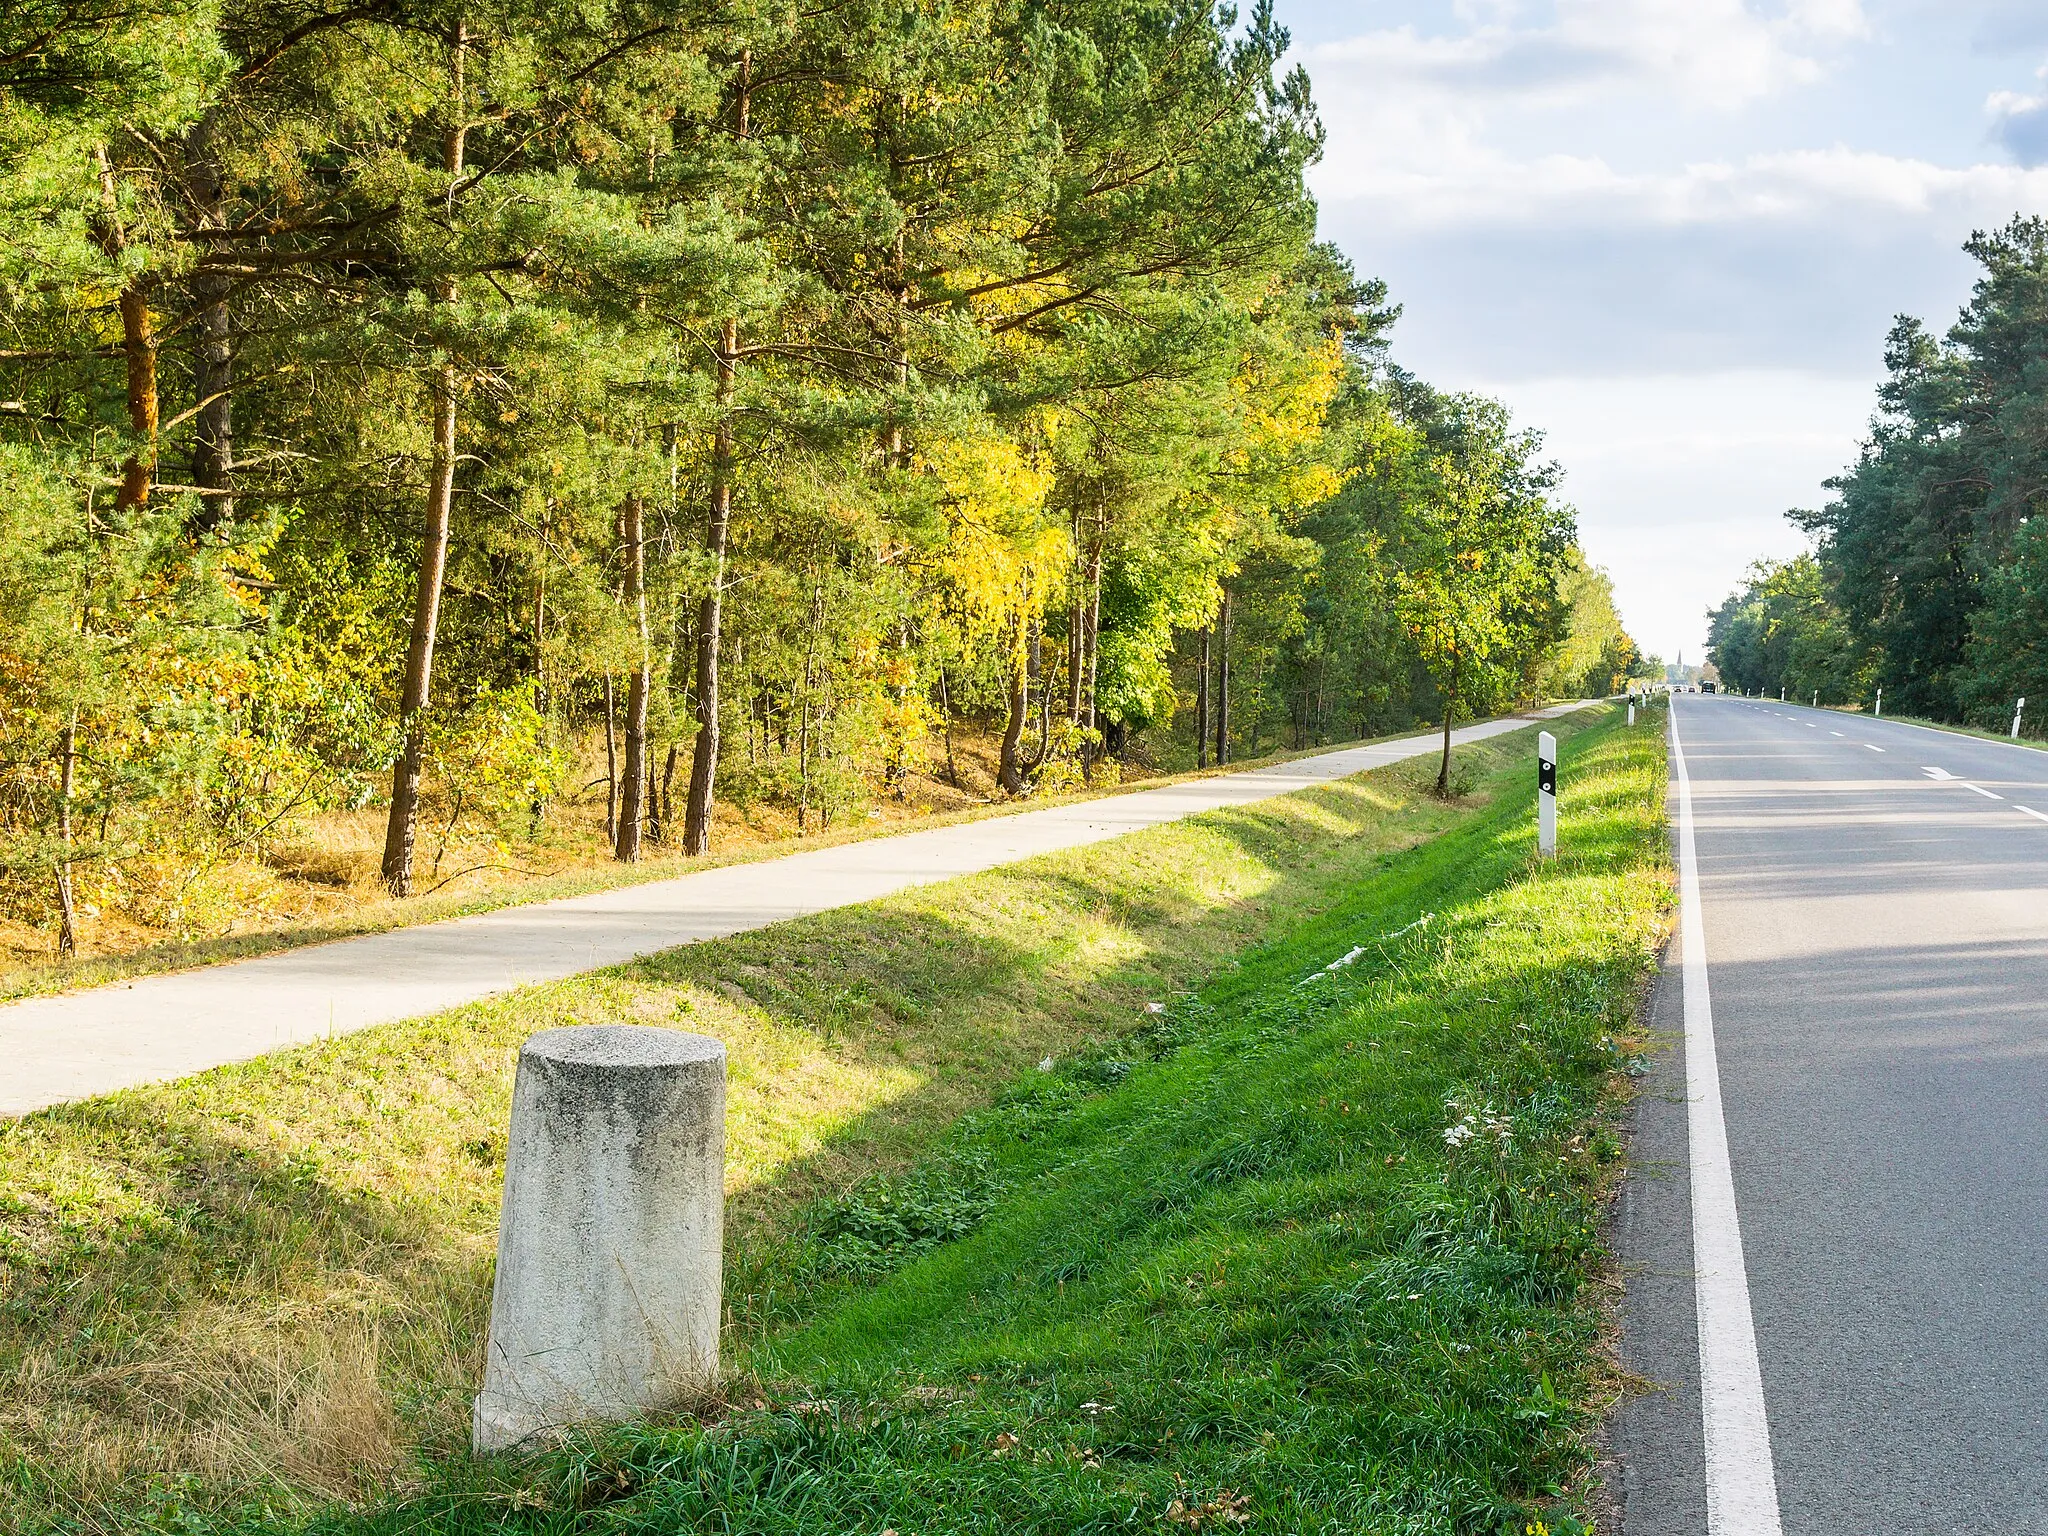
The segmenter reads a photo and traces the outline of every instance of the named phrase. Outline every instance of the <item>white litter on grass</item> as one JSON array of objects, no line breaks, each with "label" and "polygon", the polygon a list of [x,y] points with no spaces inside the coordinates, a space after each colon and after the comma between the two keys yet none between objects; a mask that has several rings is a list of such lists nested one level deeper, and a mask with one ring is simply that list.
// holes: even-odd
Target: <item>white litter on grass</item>
[{"label": "white litter on grass", "polygon": [[1166,1004],[1158,1001],[1150,1001],[1145,1004],[1145,1011],[1151,1014],[1163,1014],[1166,1010]]},{"label": "white litter on grass", "polygon": [[1373,947],[1398,939],[1419,928],[1426,927],[1433,918],[1433,913],[1427,913],[1402,928],[1357,947],[1298,982],[1296,986],[1304,986],[1322,977],[1349,966]]},{"label": "white litter on grass", "polygon": [[1041,1060],[1037,1068],[1042,1072],[1050,1072],[1054,1069],[1055,1063],[1054,1058],[1049,1056]]}]

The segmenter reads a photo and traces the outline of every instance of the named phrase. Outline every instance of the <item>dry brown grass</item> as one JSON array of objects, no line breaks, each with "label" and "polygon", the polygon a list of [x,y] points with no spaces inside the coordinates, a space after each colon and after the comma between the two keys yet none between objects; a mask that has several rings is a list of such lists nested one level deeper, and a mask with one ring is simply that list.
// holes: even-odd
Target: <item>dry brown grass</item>
[{"label": "dry brown grass", "polygon": [[[386,825],[382,807],[320,813],[295,820],[261,848],[199,869],[149,870],[147,858],[130,859],[149,887],[176,890],[180,921],[150,923],[123,907],[89,903],[79,917],[79,962],[58,965],[55,930],[0,917],[0,997],[39,989],[50,974],[97,980],[94,964],[162,947],[203,949],[207,942],[289,934],[293,929],[396,925],[422,912],[440,916],[438,896],[466,903],[497,896],[515,899],[538,882],[612,870],[602,787],[586,787],[555,802],[537,834],[504,841],[487,827],[466,824],[444,839],[431,783],[422,819],[418,896],[405,903],[390,899],[377,875]],[[956,734],[955,763],[960,783],[950,783],[942,760],[906,777],[900,792],[879,796],[849,824],[812,826],[812,836],[867,834],[987,806],[1003,799],[995,782],[995,740],[963,730]],[[744,856],[793,841],[799,836],[793,809],[768,802],[742,807],[723,803],[716,808],[713,841],[720,854]],[[579,782],[604,773],[601,743],[585,742]],[[655,844],[644,867],[651,870],[677,862]],[[1156,775],[1135,765],[1124,776],[1133,783]]]}]

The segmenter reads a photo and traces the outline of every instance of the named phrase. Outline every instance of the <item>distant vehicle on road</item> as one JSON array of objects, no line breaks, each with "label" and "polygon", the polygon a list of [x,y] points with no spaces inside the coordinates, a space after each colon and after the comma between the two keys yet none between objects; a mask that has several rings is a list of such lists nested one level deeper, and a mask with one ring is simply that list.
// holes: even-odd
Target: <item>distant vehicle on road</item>
[{"label": "distant vehicle on road", "polygon": [[1714,694],[1717,690],[1717,684],[1711,681],[1702,681],[1698,686],[1698,691],[1705,694]]}]

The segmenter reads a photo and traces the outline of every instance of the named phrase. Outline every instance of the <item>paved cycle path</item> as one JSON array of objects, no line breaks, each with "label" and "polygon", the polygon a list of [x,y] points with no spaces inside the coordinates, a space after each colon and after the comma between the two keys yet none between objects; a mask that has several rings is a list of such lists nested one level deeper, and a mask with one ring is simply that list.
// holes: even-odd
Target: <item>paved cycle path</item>
[{"label": "paved cycle path", "polygon": [[[594,893],[283,951],[258,958],[0,1006],[0,1117],[17,1116],[64,1101],[186,1075],[308,1041],[441,1010],[691,943],[718,938],[1054,851],[1080,847],[1203,812],[1256,802],[1431,753],[1441,738],[1432,732],[1080,803],[846,844]],[[1575,704],[1457,729],[1454,742],[1475,742],[1580,708]]]}]

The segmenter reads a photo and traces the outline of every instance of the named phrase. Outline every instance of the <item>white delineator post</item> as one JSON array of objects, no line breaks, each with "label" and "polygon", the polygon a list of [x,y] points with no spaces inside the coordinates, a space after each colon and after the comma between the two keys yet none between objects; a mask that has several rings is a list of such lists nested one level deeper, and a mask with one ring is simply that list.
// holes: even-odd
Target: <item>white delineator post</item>
[{"label": "white delineator post", "polygon": [[1554,858],[1556,849],[1556,767],[1557,747],[1554,735],[1548,731],[1539,733],[1538,835],[1540,855]]},{"label": "white delineator post", "polygon": [[2017,699],[2011,730],[2011,739],[2017,739],[2020,730],[2025,701],[2023,696]]},{"label": "white delineator post", "polygon": [[619,1422],[668,1407],[716,1383],[722,1291],[725,1051],[717,1040],[667,1029],[631,1026],[581,1026],[541,1032],[524,1043],[517,1067],[484,1380],[473,1408],[473,1446],[480,1454],[504,1449],[570,1425]]},{"label": "white delineator post", "polygon": [[1876,690],[1874,716],[1881,718],[1882,714],[1882,699],[1883,691],[1881,687]]}]

